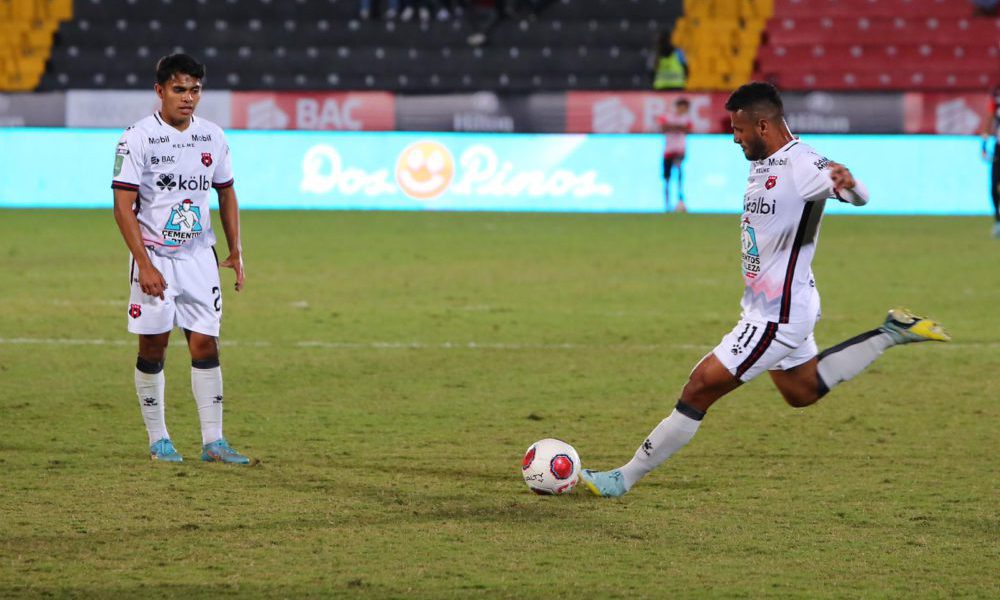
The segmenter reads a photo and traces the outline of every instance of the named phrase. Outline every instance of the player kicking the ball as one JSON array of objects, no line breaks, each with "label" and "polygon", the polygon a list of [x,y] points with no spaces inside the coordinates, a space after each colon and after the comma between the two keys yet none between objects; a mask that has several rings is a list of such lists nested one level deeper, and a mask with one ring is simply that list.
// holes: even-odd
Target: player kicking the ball
[{"label": "player kicking the ball", "polygon": [[[176,463],[182,460],[168,434],[164,414],[164,357],[170,334],[175,325],[183,328],[192,359],[191,382],[201,424],[203,461],[249,464],[249,459],[232,449],[222,434],[223,388],[218,345],[222,306],[219,265],[235,269],[237,292],[244,286],[245,276],[241,252],[239,215],[228,146],[221,129],[215,124],[194,116],[205,72],[204,66],[185,54],[174,54],[163,58],[157,63],[155,90],[161,101],[161,109],[128,128],[118,142],[113,181],[115,219],[131,255],[128,330],[140,336],[134,382],[149,438],[151,459]],[[219,264],[214,250],[215,238],[210,220],[209,189],[217,189],[221,219],[230,255]]]},{"label": "player kicking the ball", "polygon": [[614,497],[624,495],[644,476],[692,440],[710,406],[721,397],[768,370],[773,381],[788,404],[801,408],[815,403],[837,385],[859,374],[888,348],[905,343],[950,339],[939,324],[903,309],[890,310],[884,324],[818,353],[812,330],[820,316],[820,299],[811,269],[821,217],[827,197],[860,206],[868,201],[867,189],[842,165],[830,161],[793,137],[784,121],[782,100],[773,85],[755,82],[747,84],[734,91],[725,105],[731,117],[735,143],[739,144],[751,165],[741,218],[744,289],[741,320],[713,351],[703,358],[693,371],[673,412],[656,426],[625,466],[609,471],[582,470],[580,480],[594,495]]}]

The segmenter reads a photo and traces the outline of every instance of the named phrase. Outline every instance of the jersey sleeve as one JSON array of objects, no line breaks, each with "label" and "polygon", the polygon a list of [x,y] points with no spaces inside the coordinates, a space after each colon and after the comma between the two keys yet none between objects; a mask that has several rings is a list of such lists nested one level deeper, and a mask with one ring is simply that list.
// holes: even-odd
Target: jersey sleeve
[{"label": "jersey sleeve", "polygon": [[792,170],[798,195],[806,201],[817,201],[836,196],[828,167],[830,160],[815,153],[802,154],[797,160],[793,161]]},{"label": "jersey sleeve", "polygon": [[216,168],[213,173],[212,186],[217,189],[221,189],[231,187],[234,183],[229,144],[221,130],[219,137],[221,141],[219,153],[220,159]]},{"label": "jersey sleeve", "polygon": [[138,192],[145,163],[145,149],[141,141],[141,136],[136,135],[136,129],[130,128],[123,133],[118,142],[116,149],[113,175],[112,188]]}]

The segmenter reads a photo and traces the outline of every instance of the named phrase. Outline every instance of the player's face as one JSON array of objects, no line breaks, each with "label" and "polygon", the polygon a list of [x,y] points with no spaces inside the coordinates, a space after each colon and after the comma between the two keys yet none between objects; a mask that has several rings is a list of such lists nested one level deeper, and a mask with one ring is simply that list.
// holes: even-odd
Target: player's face
[{"label": "player's face", "polygon": [[164,85],[156,84],[155,89],[162,103],[161,108],[161,115],[172,125],[180,125],[188,123],[199,101],[202,88],[200,79],[195,78],[187,74],[175,73]]},{"label": "player's face", "polygon": [[746,158],[751,161],[762,160],[768,156],[765,140],[762,135],[762,131],[766,126],[766,121],[755,120],[742,109],[730,113],[735,143],[740,145]]}]

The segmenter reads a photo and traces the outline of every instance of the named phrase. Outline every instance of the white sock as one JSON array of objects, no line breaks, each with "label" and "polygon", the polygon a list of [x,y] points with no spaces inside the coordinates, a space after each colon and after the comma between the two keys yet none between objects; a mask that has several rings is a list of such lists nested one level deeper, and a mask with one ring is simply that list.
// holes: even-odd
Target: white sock
[{"label": "white sock", "polygon": [[[680,449],[690,441],[700,426],[701,420],[687,416],[675,409],[668,417],[660,422],[649,435],[645,441],[636,451],[632,460],[620,468],[626,489],[630,489],[635,483]],[[684,407],[685,412],[689,412],[696,416],[704,416],[690,407]]]},{"label": "white sock", "polygon": [[211,361],[193,361],[191,372],[192,390],[197,406],[201,427],[203,445],[219,440],[222,436],[223,402],[223,386],[221,368],[217,360]]},{"label": "white sock", "polygon": [[[141,412],[146,426],[150,445],[163,438],[170,438],[165,423],[164,397],[165,379],[162,369],[162,363],[151,363],[140,358],[137,362],[134,381]],[[155,369],[156,372],[152,373],[147,372]]]},{"label": "white sock", "polygon": [[893,338],[886,332],[876,329],[857,336],[821,352],[818,356],[817,370],[820,381],[820,396],[824,395],[835,386],[856,376],[880,356],[885,349],[895,345]]}]

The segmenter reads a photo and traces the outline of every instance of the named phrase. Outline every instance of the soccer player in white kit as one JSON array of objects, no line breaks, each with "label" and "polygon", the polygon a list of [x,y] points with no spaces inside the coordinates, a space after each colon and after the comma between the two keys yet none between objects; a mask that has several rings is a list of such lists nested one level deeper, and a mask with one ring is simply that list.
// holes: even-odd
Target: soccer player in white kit
[{"label": "soccer player in white kit", "polygon": [[[235,269],[235,289],[240,292],[245,281],[240,234],[239,213],[228,146],[221,127],[193,115],[200,98],[205,70],[193,57],[174,53],[157,62],[155,90],[161,101],[161,109],[128,128],[118,142],[112,183],[115,219],[131,255],[129,271],[131,289],[128,312],[128,331],[138,334],[139,346],[135,372],[135,386],[148,435],[152,460],[179,463],[183,458],[173,445],[165,423],[163,366],[170,333],[176,325],[184,330],[192,360],[191,381],[202,429],[202,461],[249,464],[250,460],[232,448],[222,434],[223,388],[218,342],[222,311],[219,266]],[[221,220],[230,253],[220,264],[217,259],[209,205],[210,189],[217,190]]]},{"label": "soccer player in white kit", "polygon": [[627,464],[610,471],[582,470],[579,480],[595,495],[613,497],[626,494],[636,482],[693,439],[709,407],[719,398],[766,371],[788,404],[799,408],[813,404],[840,383],[860,373],[889,347],[914,342],[951,339],[939,324],[903,309],[891,309],[883,325],[819,352],[812,332],[820,315],[820,299],[811,267],[825,201],[830,197],[859,206],[868,202],[867,188],[844,166],[829,160],[792,136],[785,123],[781,98],[771,84],[754,82],[738,88],[727,101],[736,142],[751,164],[741,220],[742,269],[745,286],[740,321],[693,370],[672,413],[655,427]]},{"label": "soccer player in white kit", "polygon": [[676,100],[673,114],[659,116],[658,121],[661,130],[665,135],[665,140],[663,160],[663,174],[666,211],[670,212],[670,181],[673,170],[677,170],[677,185],[678,201],[674,210],[681,213],[686,212],[683,189],[683,163],[686,153],[686,136],[692,129],[692,116],[690,112],[690,101],[683,97]]}]

